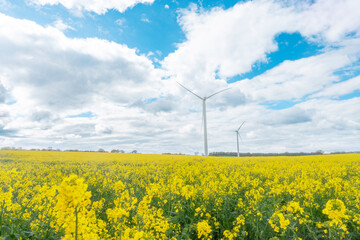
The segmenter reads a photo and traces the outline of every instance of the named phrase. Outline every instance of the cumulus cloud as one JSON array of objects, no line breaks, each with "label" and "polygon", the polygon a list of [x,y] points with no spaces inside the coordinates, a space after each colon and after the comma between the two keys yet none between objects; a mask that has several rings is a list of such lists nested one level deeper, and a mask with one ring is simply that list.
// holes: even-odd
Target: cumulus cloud
[{"label": "cumulus cloud", "polygon": [[114,9],[120,12],[123,12],[139,3],[148,4],[152,4],[155,0],[89,0],[85,1],[79,0],[30,0],[33,4],[40,5],[54,5],[61,4],[66,8],[76,12],[90,11],[99,14],[104,14],[110,9]]},{"label": "cumulus cloud", "polygon": [[[83,137],[92,137],[101,134],[109,134],[113,132],[113,127],[106,127],[108,122],[102,122],[101,117],[117,112],[122,115],[129,115],[129,105],[139,99],[160,97],[163,83],[161,81],[162,71],[155,69],[151,61],[145,56],[136,54],[136,49],[131,49],[126,46],[105,40],[95,38],[77,39],[68,38],[59,30],[51,26],[43,27],[31,21],[15,19],[0,13],[0,49],[2,53],[0,57],[0,78],[2,83],[0,87],[0,98],[3,103],[7,94],[14,100],[12,105],[5,105],[5,109],[10,110],[13,116],[12,120],[3,124],[3,128],[14,131],[21,130],[21,136],[42,139],[53,139],[56,143],[65,142],[58,137],[72,134]],[[91,119],[64,119],[70,115],[76,115],[90,111],[100,118],[95,117]],[[134,115],[138,114],[135,110]]]},{"label": "cumulus cloud", "polygon": [[31,120],[34,121],[40,122],[43,121],[47,121],[52,118],[52,113],[50,111],[42,110],[35,110],[37,111],[33,111],[30,116]]},{"label": "cumulus cloud", "polygon": [[[348,53],[346,48],[333,50],[314,56],[293,61],[286,61],[262,74],[250,80],[249,79],[239,82],[238,86],[251,95],[252,99],[259,101],[280,100],[301,100],[304,96],[309,95],[313,97],[327,94],[319,92],[336,82],[340,80],[338,75],[333,74],[338,70],[352,63],[351,58],[351,54]],[[337,86],[345,89],[338,91],[347,91],[344,87],[348,89],[356,84],[356,79],[348,83],[344,83]],[[360,52],[360,44],[355,54]]]},{"label": "cumulus cloud", "polygon": [[124,18],[120,18],[116,20],[115,23],[120,26],[123,26],[126,21],[126,19]]},{"label": "cumulus cloud", "polygon": [[285,5],[280,1],[270,1],[259,0],[255,1],[241,2],[229,9],[215,8],[209,10],[205,10],[195,5],[181,11],[179,22],[186,35],[186,41],[178,44],[178,49],[164,59],[163,65],[173,77],[180,81],[194,86],[207,85],[220,85],[221,79],[225,80],[231,77],[251,71],[255,64],[267,61],[267,54],[275,51],[279,48],[274,40],[277,35],[284,32],[289,33],[299,32],[310,41],[316,41],[320,44],[338,45],[343,46],[343,41],[350,33],[358,37],[360,30],[360,15],[350,9],[359,9],[359,2],[355,0],[339,1],[328,1],[320,0],[312,4],[303,2],[301,8],[296,4]]},{"label": "cumulus cloud", "polygon": [[141,19],[141,21],[148,23],[151,23],[151,20],[144,14],[142,14]]},{"label": "cumulus cloud", "polygon": [[6,98],[6,94],[7,92],[5,88],[1,83],[0,81],[0,103],[1,103],[5,102]]},{"label": "cumulus cloud", "polygon": [[193,5],[188,9],[182,11],[179,21],[186,35],[187,40],[179,44],[177,50],[164,59],[163,66],[175,77],[181,82],[189,81],[189,84],[205,85],[205,83],[214,82],[217,74],[222,79],[242,73],[250,71],[253,64],[258,61],[266,61],[266,54],[273,51],[277,50],[277,46],[273,39],[276,34],[283,31],[294,31],[295,18],[290,15],[290,9],[284,8],[277,4],[270,2],[263,2],[256,1],[236,4],[233,8],[226,10],[219,8],[206,11]]},{"label": "cumulus cloud", "polygon": [[243,91],[245,90],[239,87],[239,84],[234,84],[234,85],[223,93],[220,93],[217,97],[216,101],[214,101],[214,104],[210,103],[211,107],[213,105],[221,108],[228,107],[237,107],[241,105],[244,105],[252,100],[249,94],[245,94]]},{"label": "cumulus cloud", "polygon": [[113,127],[111,126],[106,125],[102,124],[99,124],[95,125],[95,131],[100,134],[111,134],[113,131]]},{"label": "cumulus cloud", "polygon": [[139,95],[151,97],[156,91],[152,90],[154,85],[160,78],[151,61],[144,56],[137,55],[135,49],[131,49],[126,46],[104,40],[94,38],[82,39],[70,39],[57,29],[50,27],[42,27],[33,22],[23,20],[19,20],[0,14],[0,20],[1,37],[0,44],[2,52],[0,74],[7,77],[4,81],[13,89],[12,93],[18,102],[26,105],[26,103],[61,109],[89,106],[99,97],[118,102],[125,102],[137,99]]},{"label": "cumulus cloud", "polygon": [[12,120],[9,112],[1,107],[0,108],[0,136],[15,137],[17,131],[13,129],[9,129],[7,126]]},{"label": "cumulus cloud", "polygon": [[340,82],[336,82],[332,84],[327,87],[322,91],[313,95],[315,97],[338,97],[344,95],[349,94],[357,90],[360,90],[360,76],[358,76],[348,80]]},{"label": "cumulus cloud", "polygon": [[172,111],[176,109],[176,104],[177,98],[173,96],[169,95],[167,96],[162,96],[159,98],[149,99],[151,100],[147,99],[146,100],[140,99],[136,101],[129,106],[133,107],[137,107],[153,113],[164,112],[168,112]]},{"label": "cumulus cloud", "polygon": [[360,16],[353,9],[359,9],[360,5],[360,2],[356,0],[346,0],[342,1],[330,0],[317,0],[314,4],[310,4],[304,11],[300,13],[301,20],[299,29],[304,36],[312,37],[320,41],[324,40],[330,43],[340,42],[345,37],[350,34],[354,34],[358,37],[360,32]]},{"label": "cumulus cloud", "polygon": [[59,19],[57,20],[53,23],[53,25],[54,27],[61,31],[64,31],[70,29],[70,30],[74,30],[76,29],[63,22],[63,20]]},{"label": "cumulus cloud", "polygon": [[5,111],[6,110],[1,110],[0,113],[0,124],[1,126],[5,126],[8,121],[9,123],[10,117],[9,112]]},{"label": "cumulus cloud", "polygon": [[285,125],[302,123],[306,122],[310,122],[312,119],[312,115],[313,113],[309,111],[305,111],[304,109],[297,107],[293,107],[293,108],[282,110],[277,111],[273,111],[268,114],[265,119],[263,117],[264,124],[271,125]]}]

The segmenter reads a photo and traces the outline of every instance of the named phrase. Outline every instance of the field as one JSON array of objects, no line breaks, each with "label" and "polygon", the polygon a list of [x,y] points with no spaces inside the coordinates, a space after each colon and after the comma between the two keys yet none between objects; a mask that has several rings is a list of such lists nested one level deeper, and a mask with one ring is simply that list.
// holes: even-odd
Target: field
[{"label": "field", "polygon": [[185,239],[360,239],[360,155],[326,155],[295,157],[256,157],[232,158],[138,154],[23,151],[0,151],[0,239]]}]

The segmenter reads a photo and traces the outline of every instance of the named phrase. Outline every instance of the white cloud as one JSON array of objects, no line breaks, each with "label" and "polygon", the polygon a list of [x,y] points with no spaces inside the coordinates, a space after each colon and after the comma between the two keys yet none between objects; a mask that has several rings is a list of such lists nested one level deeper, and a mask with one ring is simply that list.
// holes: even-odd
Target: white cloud
[{"label": "white cloud", "polygon": [[124,12],[125,10],[134,6],[139,3],[148,4],[152,4],[155,0],[89,0],[85,1],[81,0],[29,0],[33,3],[37,5],[54,5],[61,4],[66,8],[76,12],[90,11],[99,14],[104,14],[110,9],[114,9],[120,12]]},{"label": "white cloud", "polygon": [[120,18],[116,20],[115,23],[120,26],[123,26],[126,21],[126,19],[124,18]]},{"label": "white cloud", "polygon": [[283,32],[293,33],[298,32],[309,39],[320,41],[324,44],[334,44],[342,46],[342,40],[349,34],[359,35],[360,29],[360,15],[352,9],[358,9],[360,2],[356,0],[338,1],[327,1],[321,0],[312,5],[304,4],[300,10],[292,5],[284,6],[281,2],[258,0],[256,1],[242,2],[227,10],[216,8],[207,11],[194,5],[187,9],[182,11],[179,21],[186,35],[186,41],[178,44],[178,49],[165,58],[163,64],[170,74],[180,81],[193,85],[199,86],[208,83],[216,84],[216,75],[223,79],[251,71],[255,63],[267,61],[267,54],[277,50],[277,44],[274,40],[275,36]]},{"label": "white cloud", "polygon": [[113,131],[113,127],[108,125],[109,124],[104,125],[106,124],[98,124],[96,125],[95,126],[95,131],[100,134],[111,134]]},{"label": "white cloud", "polygon": [[301,27],[300,32],[306,36],[312,37],[310,36],[321,38],[318,40],[325,40],[329,42],[339,42],[346,36],[349,34],[354,33],[359,37],[360,29],[360,16],[355,9],[360,9],[360,2],[356,0],[345,0],[341,1],[331,0],[318,0],[305,11],[301,13]]},{"label": "white cloud", "polygon": [[60,19],[56,20],[53,24],[54,27],[61,31],[64,31],[69,29],[71,30],[75,30],[74,28],[66,24]]},{"label": "white cloud", "polygon": [[[303,97],[317,92],[322,90],[333,83],[339,81],[339,76],[333,74],[334,72],[352,63],[351,58],[352,54],[348,54],[346,48],[342,49],[334,50],[314,56],[293,61],[286,61],[262,74],[250,80],[248,79],[237,83],[236,85],[245,92],[246,92],[251,99],[259,101],[290,100],[299,100]],[[360,51],[360,44],[358,50],[358,54]],[[313,96],[319,96],[319,93]]]},{"label": "white cloud", "polygon": [[72,134],[68,134],[63,137],[66,139],[78,139],[82,137],[80,135]]},{"label": "white cloud", "polygon": [[6,98],[7,91],[1,82],[0,83],[0,103],[1,103],[5,102]]},{"label": "white cloud", "polygon": [[[19,137],[14,143],[25,141],[29,137],[38,139],[31,144],[39,144],[47,139],[52,139],[59,144],[62,140],[57,137],[72,134],[84,137],[95,137],[101,134],[113,134],[112,125],[101,117],[117,113],[124,116],[137,118],[141,111],[136,110],[131,113],[130,106],[136,101],[160,96],[162,87],[161,76],[161,71],[155,69],[152,63],[146,56],[136,54],[136,49],[131,49],[124,45],[95,38],[79,39],[70,39],[57,29],[53,27],[43,27],[31,21],[16,19],[0,13],[0,48],[2,53],[0,59],[1,98],[4,103],[5,95],[10,95],[16,102],[11,105],[4,105],[5,110],[9,112],[8,120],[2,125],[2,129],[10,130]],[[67,119],[66,116],[79,114],[85,112],[91,112],[98,117],[78,119]],[[115,134],[119,133],[123,129],[114,129]],[[112,119],[115,126],[118,119]],[[160,105],[158,111],[162,110]],[[71,142],[62,142],[66,144]]]},{"label": "white cloud", "polygon": [[315,97],[338,97],[344,95],[349,94],[357,90],[360,90],[360,76],[358,76],[348,80],[337,83],[334,83],[329,86],[322,91],[318,93],[313,95]]},{"label": "white cloud", "polygon": [[148,23],[152,22],[151,21],[145,14],[142,14],[141,19],[141,21]]},{"label": "white cloud", "polygon": [[164,59],[164,66],[180,81],[187,81],[191,79],[192,83],[198,82],[202,85],[207,82],[213,82],[217,73],[221,78],[225,78],[250,71],[254,63],[258,61],[266,61],[266,54],[271,52],[277,50],[277,46],[273,39],[276,34],[285,31],[295,31],[296,19],[291,13],[291,9],[283,8],[279,5],[271,2],[258,1],[250,2],[240,3],[227,10],[216,8],[208,12],[195,6],[183,11],[180,19],[180,23],[186,35],[187,40],[179,44],[177,50]]},{"label": "white cloud", "polygon": [[[94,38],[82,39],[69,39],[63,33],[52,27],[44,28],[30,21],[17,20],[0,14],[1,24],[1,45],[3,54],[0,60],[1,64],[0,72],[8,86],[15,89],[11,92],[19,103],[39,104],[43,106],[61,108],[71,108],[91,105],[95,100],[96,95],[112,101],[127,102],[137,100],[136,94],[145,91],[142,96],[151,96],[157,91],[151,90],[150,84],[155,84],[160,77],[158,72],[154,69],[151,61],[144,56],[137,55],[135,49],[130,49],[124,45]],[[144,88],[134,88],[134,86],[141,86]]]}]

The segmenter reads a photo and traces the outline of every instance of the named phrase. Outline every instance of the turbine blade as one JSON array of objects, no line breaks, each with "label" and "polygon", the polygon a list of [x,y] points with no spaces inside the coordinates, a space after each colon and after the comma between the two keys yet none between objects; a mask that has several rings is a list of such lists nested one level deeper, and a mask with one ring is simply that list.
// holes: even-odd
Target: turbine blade
[{"label": "turbine blade", "polygon": [[213,96],[222,92],[230,89],[231,88],[228,88],[224,89],[213,94],[205,98],[207,99],[212,97]]},{"label": "turbine blade", "polygon": [[178,84],[191,93],[202,100],[203,100],[203,98],[193,92],[178,82],[177,81]]},{"label": "turbine blade", "polygon": [[245,120],[240,126],[237,131],[239,131],[241,127],[242,127],[245,122]]},{"label": "turbine blade", "polygon": [[243,141],[240,134],[238,132],[238,134],[240,138],[242,143],[243,143]]}]

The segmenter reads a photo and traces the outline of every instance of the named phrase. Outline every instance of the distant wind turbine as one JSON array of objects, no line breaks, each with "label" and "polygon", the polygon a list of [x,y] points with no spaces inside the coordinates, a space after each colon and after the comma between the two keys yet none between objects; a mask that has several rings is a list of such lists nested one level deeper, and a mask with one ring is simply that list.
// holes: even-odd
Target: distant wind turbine
[{"label": "distant wind turbine", "polygon": [[239,158],[239,136],[241,140],[242,140],[239,132],[241,128],[245,122],[245,120],[240,126],[235,132],[236,132],[237,140],[237,155]]},{"label": "distant wind turbine", "polygon": [[177,83],[186,90],[193,94],[195,96],[202,100],[203,105],[202,112],[204,124],[204,151],[206,158],[208,155],[208,150],[207,133],[207,128],[206,111],[206,100],[224,91],[230,89],[228,88],[224,89],[213,94],[209,96],[201,97],[190,90],[178,82]]}]

